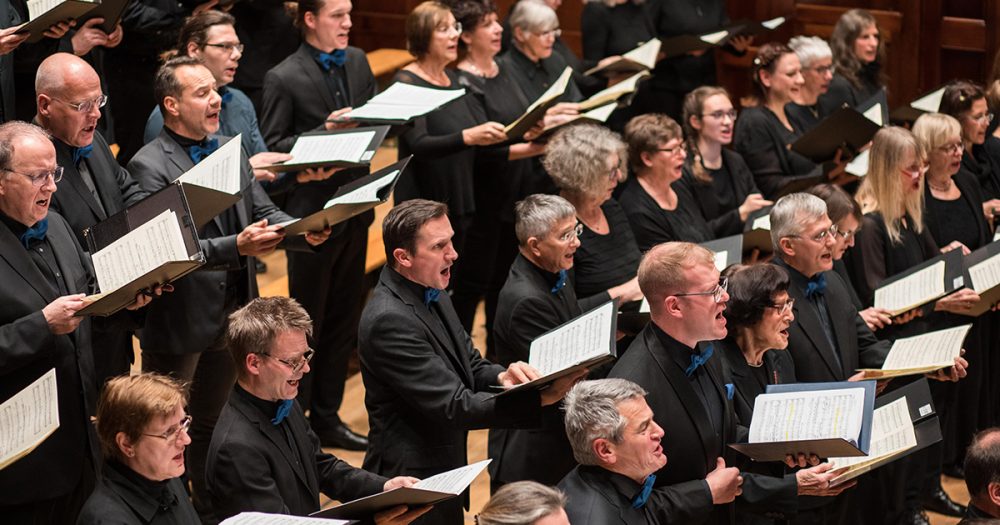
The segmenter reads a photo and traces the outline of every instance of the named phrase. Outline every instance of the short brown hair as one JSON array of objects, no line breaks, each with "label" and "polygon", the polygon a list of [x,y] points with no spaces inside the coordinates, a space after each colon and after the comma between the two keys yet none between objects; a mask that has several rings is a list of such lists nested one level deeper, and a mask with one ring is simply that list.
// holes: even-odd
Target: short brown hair
[{"label": "short brown hair", "polygon": [[969,80],[953,80],[947,84],[943,93],[939,108],[939,112],[953,117],[960,120],[966,112],[971,111],[972,106],[975,101],[981,99],[985,99],[985,94],[982,87],[978,84]]},{"label": "short brown hair", "polygon": [[204,66],[198,58],[187,56],[179,56],[168,60],[158,69],[154,78],[154,82],[153,89],[155,98],[163,115],[167,115],[163,100],[168,96],[178,98],[184,89],[177,77],[176,70],[182,67]]},{"label": "short brown hair", "polygon": [[177,46],[177,51],[179,56],[187,56],[187,43],[194,42],[200,48],[204,48],[208,41],[208,32],[211,27],[219,25],[227,25],[235,27],[235,20],[233,16],[225,12],[214,10],[207,10],[195,15],[188,17],[180,30]]},{"label": "short brown hair", "polygon": [[663,114],[644,114],[632,118],[626,125],[624,129],[624,138],[628,148],[628,155],[633,172],[637,173],[645,168],[641,157],[641,153],[655,153],[663,144],[675,139],[683,139],[681,127],[678,123],[668,116]]},{"label": "short brown hair", "polygon": [[104,457],[124,462],[124,455],[118,446],[116,439],[118,433],[124,433],[131,442],[138,441],[153,418],[169,416],[180,406],[186,404],[187,396],[185,384],[174,378],[154,373],[141,373],[134,375],[124,375],[110,379],[105,385],[98,400],[95,423],[97,432]]},{"label": "short brown hair", "polygon": [[238,377],[246,378],[246,355],[269,351],[279,333],[295,330],[304,332],[309,337],[312,333],[312,322],[307,312],[298,302],[291,298],[282,296],[256,298],[243,307],[230,314],[225,337],[226,346],[234,359]]},{"label": "short brown hair", "polygon": [[814,195],[825,201],[827,208],[827,217],[835,224],[839,222],[850,214],[860,224],[862,222],[863,216],[860,207],[851,195],[847,193],[844,189],[836,185],[826,183],[816,185],[806,190],[806,193]]},{"label": "short brown hair", "polygon": [[383,222],[383,240],[385,247],[386,259],[392,267],[396,267],[395,259],[392,253],[398,248],[402,249],[411,254],[415,253],[417,235],[421,227],[431,220],[447,215],[448,211],[447,204],[423,199],[412,199],[399,204],[390,210]]},{"label": "short brown hair", "polygon": [[405,33],[408,51],[418,59],[423,58],[428,52],[431,39],[436,28],[445,21],[450,10],[448,6],[435,0],[428,0],[416,6],[407,17],[405,23]]},{"label": "short brown hair", "polygon": [[751,79],[759,97],[761,105],[766,104],[769,88],[764,85],[761,79],[760,72],[765,71],[772,75],[775,73],[777,65],[781,58],[790,54],[795,54],[795,52],[785,44],[777,42],[769,42],[759,47],[757,51],[757,55],[753,60],[751,68]]},{"label": "short brown hair", "polygon": [[686,283],[684,271],[699,265],[709,265],[714,268],[715,261],[713,253],[709,250],[697,244],[686,242],[668,242],[654,246],[643,256],[638,269],[638,284],[643,294],[649,302],[652,309],[654,304],[660,304],[668,296],[682,291]]}]

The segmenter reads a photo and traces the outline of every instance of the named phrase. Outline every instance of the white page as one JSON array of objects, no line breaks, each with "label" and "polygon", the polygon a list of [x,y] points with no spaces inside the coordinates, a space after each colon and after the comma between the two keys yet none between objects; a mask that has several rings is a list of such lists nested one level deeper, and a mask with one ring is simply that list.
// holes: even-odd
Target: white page
[{"label": "white page", "polygon": [[905,396],[874,410],[873,415],[871,434],[868,456],[846,457],[834,457],[827,460],[837,469],[871,461],[915,447],[917,444],[913,425],[909,415],[908,405]]},{"label": "white page", "polygon": [[863,177],[867,175],[869,169],[870,155],[870,149],[861,152],[848,163],[845,167],[845,171],[858,177]]},{"label": "white page", "polygon": [[487,466],[491,462],[490,458],[482,461],[429,477],[420,481],[413,486],[413,488],[456,495],[461,494],[479,475]]},{"label": "white page", "polygon": [[944,92],[944,87],[914,101],[909,105],[912,107],[927,112],[935,113],[939,111]]},{"label": "white page", "polygon": [[970,267],[969,272],[973,289],[978,295],[1000,284],[1000,254],[988,258]]},{"label": "white page", "polygon": [[650,311],[650,306],[648,300],[644,297],[643,297],[639,310],[640,313],[649,313]]},{"label": "white page", "polygon": [[953,366],[954,358],[960,355],[962,345],[971,326],[970,324],[899,339],[894,342],[882,366],[882,370],[894,370],[929,367],[934,366]]},{"label": "white page", "polygon": [[244,512],[222,521],[220,525],[346,525],[352,522],[348,520],[343,520],[294,516],[279,514],[272,514],[256,512]]},{"label": "white page", "polygon": [[177,179],[182,182],[196,185],[235,195],[242,189],[240,184],[241,166],[241,134],[238,134]]},{"label": "white page", "polygon": [[102,294],[110,293],[168,262],[190,260],[175,212],[167,209],[154,218],[113,242],[104,248],[93,253],[92,258],[97,280]]},{"label": "white page", "polygon": [[651,69],[655,66],[657,56],[661,46],[661,40],[654,38],[629,52],[625,53],[622,57],[639,63]]},{"label": "white page", "polygon": [[341,161],[357,163],[362,161],[362,156],[367,152],[368,147],[375,135],[375,131],[364,131],[353,133],[343,133],[332,135],[313,135],[299,136],[290,152],[292,158],[289,163],[307,163]]},{"label": "white page", "polygon": [[728,265],[728,251],[722,250],[723,251],[714,252],[714,262],[716,267],[719,272],[723,271]]},{"label": "white page", "polygon": [[749,436],[749,443],[794,441],[816,439],[841,438],[857,444],[860,434],[864,413],[864,388],[855,388],[819,391],[786,392],[759,395],[755,401]]},{"label": "white page", "polygon": [[758,217],[753,221],[751,230],[759,229],[766,230],[770,231],[770,217],[769,215],[770,214]]},{"label": "white page", "polygon": [[569,368],[580,363],[609,353],[609,337],[613,337],[611,329],[615,314],[614,302],[609,302],[580,316],[560,328],[536,338],[530,345],[529,364],[544,376]]},{"label": "white page", "polygon": [[57,386],[55,369],[51,369],[35,381],[0,405],[0,469],[20,456],[35,448],[59,427]]},{"label": "white page", "polygon": [[892,312],[900,311],[917,304],[925,303],[944,294],[944,277],[946,264],[943,260],[938,262],[922,270],[888,285],[875,290],[874,304],[875,308],[884,308]]},{"label": "white page", "polygon": [[705,34],[699,37],[703,41],[712,44],[716,44],[725,38],[730,33],[726,30],[722,30],[714,33]]},{"label": "white page", "polygon": [[883,115],[882,110],[882,103],[877,103],[864,112],[863,115],[864,116],[879,126],[883,126],[884,124],[882,118]]},{"label": "white page", "polygon": [[528,114],[537,107],[544,104],[550,100],[557,98],[563,94],[568,86],[569,81],[572,75],[572,70],[568,65],[555,82],[534,102],[528,107],[524,114]]},{"label": "white page", "polygon": [[581,115],[582,117],[601,122],[606,122],[611,113],[616,109],[616,105],[609,103],[586,112]]},{"label": "white page", "polygon": [[603,104],[619,98],[624,95],[635,91],[638,81],[648,76],[649,72],[643,71],[633,75],[625,80],[598,92],[586,100],[579,104],[584,108],[591,107],[595,104]]},{"label": "white page", "polygon": [[399,170],[395,170],[365,185],[339,197],[330,200],[325,204],[324,209],[329,208],[338,204],[350,204],[376,202],[380,200],[378,196],[378,192],[391,183],[395,177],[399,174]]},{"label": "white page", "polygon": [[364,120],[364,119],[381,120],[408,120],[432,111],[437,108],[421,104],[396,105],[382,104],[368,104],[356,110],[352,110],[347,117],[351,119]]},{"label": "white page", "polygon": [[466,89],[436,89],[417,86],[403,82],[396,82],[384,91],[371,99],[364,105],[351,111],[345,118],[355,119],[408,120],[432,111],[464,95]]},{"label": "white page", "polygon": [[761,22],[762,26],[770,30],[774,30],[776,28],[780,26],[786,21],[785,17],[777,17],[772,19]]},{"label": "white page", "polygon": [[[61,4],[65,3],[64,0],[28,0],[27,5],[29,16],[29,20],[33,20],[37,18],[41,15],[53,9]],[[80,0],[84,2],[88,0]]]}]

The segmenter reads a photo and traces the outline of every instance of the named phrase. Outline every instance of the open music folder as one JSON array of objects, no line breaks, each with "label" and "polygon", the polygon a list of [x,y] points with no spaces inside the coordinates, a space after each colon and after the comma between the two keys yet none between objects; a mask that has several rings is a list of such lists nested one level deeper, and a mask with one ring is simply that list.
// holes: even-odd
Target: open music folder
[{"label": "open music folder", "polygon": [[980,295],[981,300],[964,315],[976,317],[990,310],[1000,299],[1000,242],[995,240],[964,257],[963,264],[965,269],[967,286]]},{"label": "open music folder", "polygon": [[369,520],[374,513],[401,505],[416,507],[429,505],[460,496],[490,463],[491,459],[487,459],[423,479],[411,487],[398,488],[348,502],[332,508],[312,513],[312,517]]},{"label": "open music folder", "polygon": [[750,427],[748,443],[735,443],[728,446],[757,461],[783,461],[786,456],[800,453],[815,454],[821,457],[850,457],[867,455],[869,449],[876,383],[872,381],[854,382],[808,383],[768,385],[766,392],[756,398]]},{"label": "open music folder", "polygon": [[288,172],[320,167],[352,167],[369,165],[372,159],[389,131],[390,126],[378,126],[338,130],[302,133],[296,140],[290,152],[292,159],[285,162],[260,167],[273,172]]},{"label": "open music folder", "polygon": [[16,33],[31,33],[25,42],[30,43],[36,43],[44,38],[44,34],[52,25],[77,19],[98,7],[101,3],[87,0],[28,0],[27,5],[29,21],[19,26]]},{"label": "open music folder", "polygon": [[276,514],[256,512],[243,512],[222,521],[219,525],[350,525],[359,523],[358,521],[352,520],[339,520],[327,518],[304,517],[281,514]]},{"label": "open music folder", "polygon": [[524,113],[513,122],[505,127],[505,133],[510,140],[518,140],[539,121],[544,117],[547,110],[558,102],[565,92],[572,77],[572,69],[567,66],[555,82],[536,100],[528,107]]},{"label": "open music folder", "polygon": [[611,102],[599,107],[589,110],[563,122],[546,127],[538,139],[550,136],[562,128],[572,125],[584,123],[593,123],[604,124],[617,107],[617,103]]},{"label": "open music folder", "polygon": [[201,266],[206,260],[200,246],[196,227],[189,208],[183,186],[175,182],[126,209],[85,230],[84,235],[96,274],[99,292],[83,299],[90,304],[78,311],[76,315],[111,315],[134,302],[136,294],[153,286],[173,282]]},{"label": "open music folder", "polygon": [[549,331],[532,341],[529,350],[529,364],[539,372],[540,378],[507,388],[495,395],[500,396],[529,389],[540,389],[563,377],[613,360],[616,356],[616,322],[619,301],[615,298]]},{"label": "open music folder", "polygon": [[583,73],[588,76],[600,74],[607,75],[621,73],[631,73],[654,69],[661,46],[660,39],[653,38],[632,50],[622,55],[618,59],[603,66],[595,67]]},{"label": "open music folder", "polygon": [[366,211],[388,200],[399,178],[412,156],[411,155],[395,163],[340,187],[335,194],[325,205],[323,209],[306,217],[279,224],[284,228],[286,235],[297,235],[315,231],[321,231],[327,227],[337,224]]},{"label": "open music folder", "polygon": [[650,76],[649,71],[640,71],[627,79],[613,85],[595,94],[589,98],[579,103],[579,111],[587,111],[609,103],[616,102],[623,98],[632,94],[636,91],[638,82]]},{"label": "open music folder", "polygon": [[881,126],[854,108],[843,107],[833,112],[813,128],[804,134],[792,144],[791,149],[799,153],[817,163],[821,163],[833,160],[838,149],[845,148],[844,155],[856,155],[874,136]]},{"label": "open music folder", "polygon": [[869,379],[879,379],[928,373],[953,366],[955,358],[960,356],[964,341],[972,325],[969,324],[895,340],[892,345],[888,355],[880,369],[858,369]]},{"label": "open music folder", "polygon": [[59,426],[57,383],[55,369],[51,369],[36,380],[0,405],[0,471],[30,453],[49,437]]},{"label": "open music folder", "polygon": [[745,223],[742,243],[742,247],[745,252],[749,252],[756,248],[762,254],[772,253],[774,249],[770,234],[770,206],[751,213]]},{"label": "open music folder", "polygon": [[785,22],[784,16],[759,22],[745,20],[734,23],[714,31],[697,35],[681,35],[669,38],[663,41],[661,45],[661,51],[664,58],[671,58],[691,53],[697,51],[707,50],[724,45],[733,37],[741,35],[753,35],[775,29]]},{"label": "open music folder", "polygon": [[365,104],[359,108],[355,108],[344,116],[344,120],[359,121],[392,124],[404,124],[415,118],[440,108],[465,95],[465,89],[437,89],[419,86],[397,81],[390,86],[384,91],[373,97]]},{"label": "open music folder", "polygon": [[888,310],[895,316],[926,305],[931,308],[929,304],[965,286],[964,271],[961,250],[952,250],[884,280],[874,292],[874,307]]}]

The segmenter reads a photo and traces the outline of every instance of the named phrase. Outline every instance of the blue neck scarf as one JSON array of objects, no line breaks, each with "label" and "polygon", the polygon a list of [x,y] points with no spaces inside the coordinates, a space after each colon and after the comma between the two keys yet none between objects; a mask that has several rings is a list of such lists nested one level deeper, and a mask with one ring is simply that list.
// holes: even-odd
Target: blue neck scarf
[{"label": "blue neck scarf", "polygon": [[279,402],[275,417],[271,421],[272,424],[276,426],[278,425],[286,418],[290,411],[293,403],[293,399],[287,399]]},{"label": "blue neck scarf", "polygon": [[714,349],[712,344],[708,344],[705,349],[701,354],[691,354],[691,363],[685,370],[685,374],[687,377],[691,377],[697,369],[706,363],[712,356]]},{"label": "blue neck scarf", "polygon": [[26,249],[28,249],[29,245],[32,240],[44,240],[46,237],[48,223],[47,218],[43,218],[19,236],[19,240]]},{"label": "blue neck scarf", "polygon": [[644,481],[642,487],[637,495],[632,499],[631,506],[635,509],[640,509],[645,505],[651,493],[656,478],[656,474],[650,474]]},{"label": "blue neck scarf", "polygon": [[560,269],[558,273],[559,277],[554,285],[550,290],[551,294],[556,294],[566,285],[568,272],[564,269]]},{"label": "blue neck scarf", "polygon": [[219,148],[219,143],[217,139],[213,138],[204,140],[200,145],[198,144],[193,145],[189,148],[188,153],[193,162],[196,164],[214,152]]},{"label": "blue neck scarf", "polygon": [[343,66],[346,61],[346,51],[343,49],[337,49],[330,53],[320,52],[316,58],[316,60],[325,71],[329,71],[334,65],[339,66]]},{"label": "blue neck scarf", "polygon": [[441,291],[440,289],[432,288],[427,287],[424,292],[424,304],[429,307],[431,303],[438,302]]},{"label": "blue neck scarf", "polygon": [[78,166],[81,160],[88,158],[91,156],[93,150],[93,146],[94,145],[90,144],[85,146],[75,148],[73,152],[73,159],[74,165]]},{"label": "blue neck scarf", "polygon": [[809,279],[804,295],[808,298],[812,298],[815,296],[824,296],[827,283],[824,273],[820,273]]}]

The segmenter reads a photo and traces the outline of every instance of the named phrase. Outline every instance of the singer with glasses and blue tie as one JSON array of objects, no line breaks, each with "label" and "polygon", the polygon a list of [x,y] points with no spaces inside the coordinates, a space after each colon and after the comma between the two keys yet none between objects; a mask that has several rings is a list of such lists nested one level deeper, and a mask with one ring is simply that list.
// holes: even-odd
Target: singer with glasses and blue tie
[{"label": "singer with glasses and blue tie", "polygon": [[[244,153],[240,178],[241,200],[205,224],[198,233],[207,262],[204,268],[175,282],[175,291],[148,312],[141,336],[143,370],[175,375],[192,383],[193,396],[190,409],[195,421],[191,431],[192,443],[188,453],[195,507],[207,522],[211,517],[210,505],[204,493],[204,462],[213,427],[235,379],[233,365],[221,344],[226,316],[258,295],[255,268],[250,258],[270,253],[280,244],[287,249],[310,251],[330,236],[330,229],[287,240],[279,224],[293,218],[276,207],[250,173],[250,166]],[[165,118],[164,128],[157,138],[142,148],[129,162],[128,169],[146,191],[152,193],[168,185],[216,150],[229,138],[217,135],[221,102],[212,72],[193,57],[177,57],[165,63],[157,73],[153,88]]]}]

